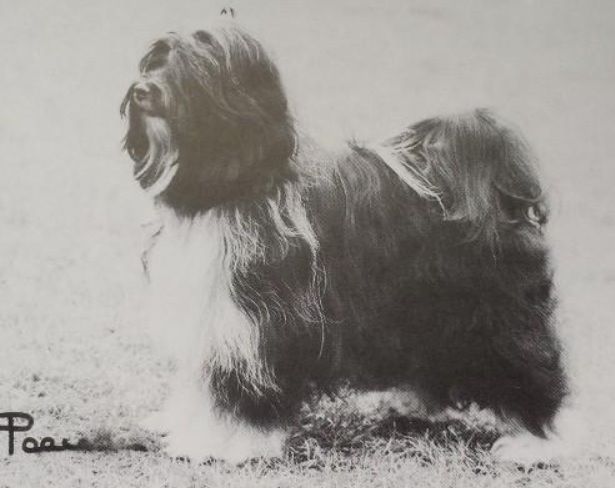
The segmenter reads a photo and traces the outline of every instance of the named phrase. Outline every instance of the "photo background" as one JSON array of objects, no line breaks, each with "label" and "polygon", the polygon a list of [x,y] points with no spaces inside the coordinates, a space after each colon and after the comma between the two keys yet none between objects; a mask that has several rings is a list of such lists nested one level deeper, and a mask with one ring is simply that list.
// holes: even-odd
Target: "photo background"
[{"label": "photo background", "polygon": [[[101,425],[128,427],[160,397],[166,374],[131,314],[140,285],[141,224],[150,214],[149,202],[131,180],[131,162],[120,150],[124,126],[119,117],[119,103],[137,72],[137,63],[151,40],[170,30],[183,31],[207,26],[225,4],[221,2],[144,0],[97,2],[58,0],[53,2],[0,0],[0,92],[2,96],[0,123],[0,410],[37,411],[37,433],[83,431]],[[615,439],[615,330],[612,311],[615,298],[615,193],[612,188],[615,181],[615,57],[613,25],[615,3],[607,0],[443,1],[293,0],[229,1],[238,13],[237,20],[251,29],[274,52],[299,124],[326,145],[340,144],[347,137],[376,141],[423,117],[481,106],[489,106],[521,128],[540,158],[552,193],[553,210],[551,230],[561,298],[560,326],[567,348],[579,404],[588,417],[591,438],[608,450]]]}]

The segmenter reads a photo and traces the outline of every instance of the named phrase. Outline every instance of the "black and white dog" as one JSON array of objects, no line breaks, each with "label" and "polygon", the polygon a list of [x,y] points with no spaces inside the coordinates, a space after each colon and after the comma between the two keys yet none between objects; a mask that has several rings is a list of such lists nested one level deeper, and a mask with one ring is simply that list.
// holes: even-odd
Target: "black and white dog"
[{"label": "black and white dog", "polygon": [[568,391],[559,344],[553,332],[554,298],[548,248],[542,233],[548,210],[531,155],[520,137],[485,110],[421,121],[381,144],[372,146],[350,143],[342,153],[329,153],[296,132],[277,68],[259,42],[235,25],[228,25],[184,37],[173,33],[154,42],[139,64],[140,76],[127,92],[120,111],[129,119],[124,146],[135,163],[134,176],[155,201],[162,224],[144,258],[151,286],[150,321],[170,349],[178,365],[178,382],[163,411],[151,419],[150,427],[168,433],[168,453],[202,459],[210,456],[237,461],[250,457],[279,455],[290,423],[303,400],[316,391],[331,391],[344,382],[370,391],[394,387],[415,391],[433,411],[461,402],[477,402],[524,431],[502,439],[495,448],[502,457],[550,447],[554,419]]}]

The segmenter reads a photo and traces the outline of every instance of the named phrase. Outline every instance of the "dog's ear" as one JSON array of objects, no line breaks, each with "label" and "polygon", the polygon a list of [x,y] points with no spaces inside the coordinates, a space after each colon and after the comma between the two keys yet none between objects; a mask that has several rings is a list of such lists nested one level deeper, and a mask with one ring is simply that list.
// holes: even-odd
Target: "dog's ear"
[{"label": "dog's ear", "polygon": [[134,84],[132,84],[129,88],[122,101],[120,105],[120,114],[122,118],[126,117],[130,100],[132,96],[132,92]]}]

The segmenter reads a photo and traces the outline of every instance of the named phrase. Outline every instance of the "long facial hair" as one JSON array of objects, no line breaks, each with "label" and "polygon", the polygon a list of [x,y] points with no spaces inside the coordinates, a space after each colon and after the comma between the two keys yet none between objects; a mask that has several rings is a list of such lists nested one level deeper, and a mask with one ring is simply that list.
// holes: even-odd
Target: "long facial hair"
[{"label": "long facial hair", "polygon": [[[128,115],[128,128],[124,142],[125,148],[135,163],[134,174],[140,184],[181,213],[195,213],[229,201],[246,199],[269,194],[279,185],[293,176],[291,159],[295,149],[295,133],[278,72],[260,43],[240,29],[231,26],[209,31],[198,31],[188,37],[171,34],[155,42],[140,62],[140,78],[129,90],[121,106],[122,115]],[[135,99],[136,85],[146,86],[151,97],[151,104],[146,110]]]},{"label": "long facial hair", "polygon": [[133,175],[143,188],[153,195],[158,195],[167,187],[177,171],[178,151],[168,123],[160,117],[137,114],[126,139],[125,145],[135,163],[133,170]]}]

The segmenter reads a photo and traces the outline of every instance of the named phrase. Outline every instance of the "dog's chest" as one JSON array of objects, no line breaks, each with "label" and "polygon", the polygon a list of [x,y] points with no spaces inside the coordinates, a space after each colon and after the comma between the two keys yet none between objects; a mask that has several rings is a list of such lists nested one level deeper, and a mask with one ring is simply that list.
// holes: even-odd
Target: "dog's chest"
[{"label": "dog's chest", "polygon": [[157,240],[150,253],[150,265],[149,274],[153,286],[166,288],[167,297],[167,303],[173,303],[191,295],[199,294],[201,302],[207,301],[223,279],[223,259],[224,255],[221,235],[216,221],[209,213],[201,215],[191,219],[180,218],[170,213],[162,213],[162,220],[163,226]]},{"label": "dog's chest", "polygon": [[155,339],[161,342],[165,349],[177,359],[186,356],[202,356],[204,351],[194,351],[194,348],[202,348],[207,335],[211,333],[212,325],[220,313],[219,309],[227,304],[230,295],[228,277],[224,270],[224,252],[219,227],[214,217],[208,213],[191,219],[181,219],[171,212],[161,212],[163,228],[149,254],[148,262],[149,280],[148,301],[149,317],[148,322]]}]

